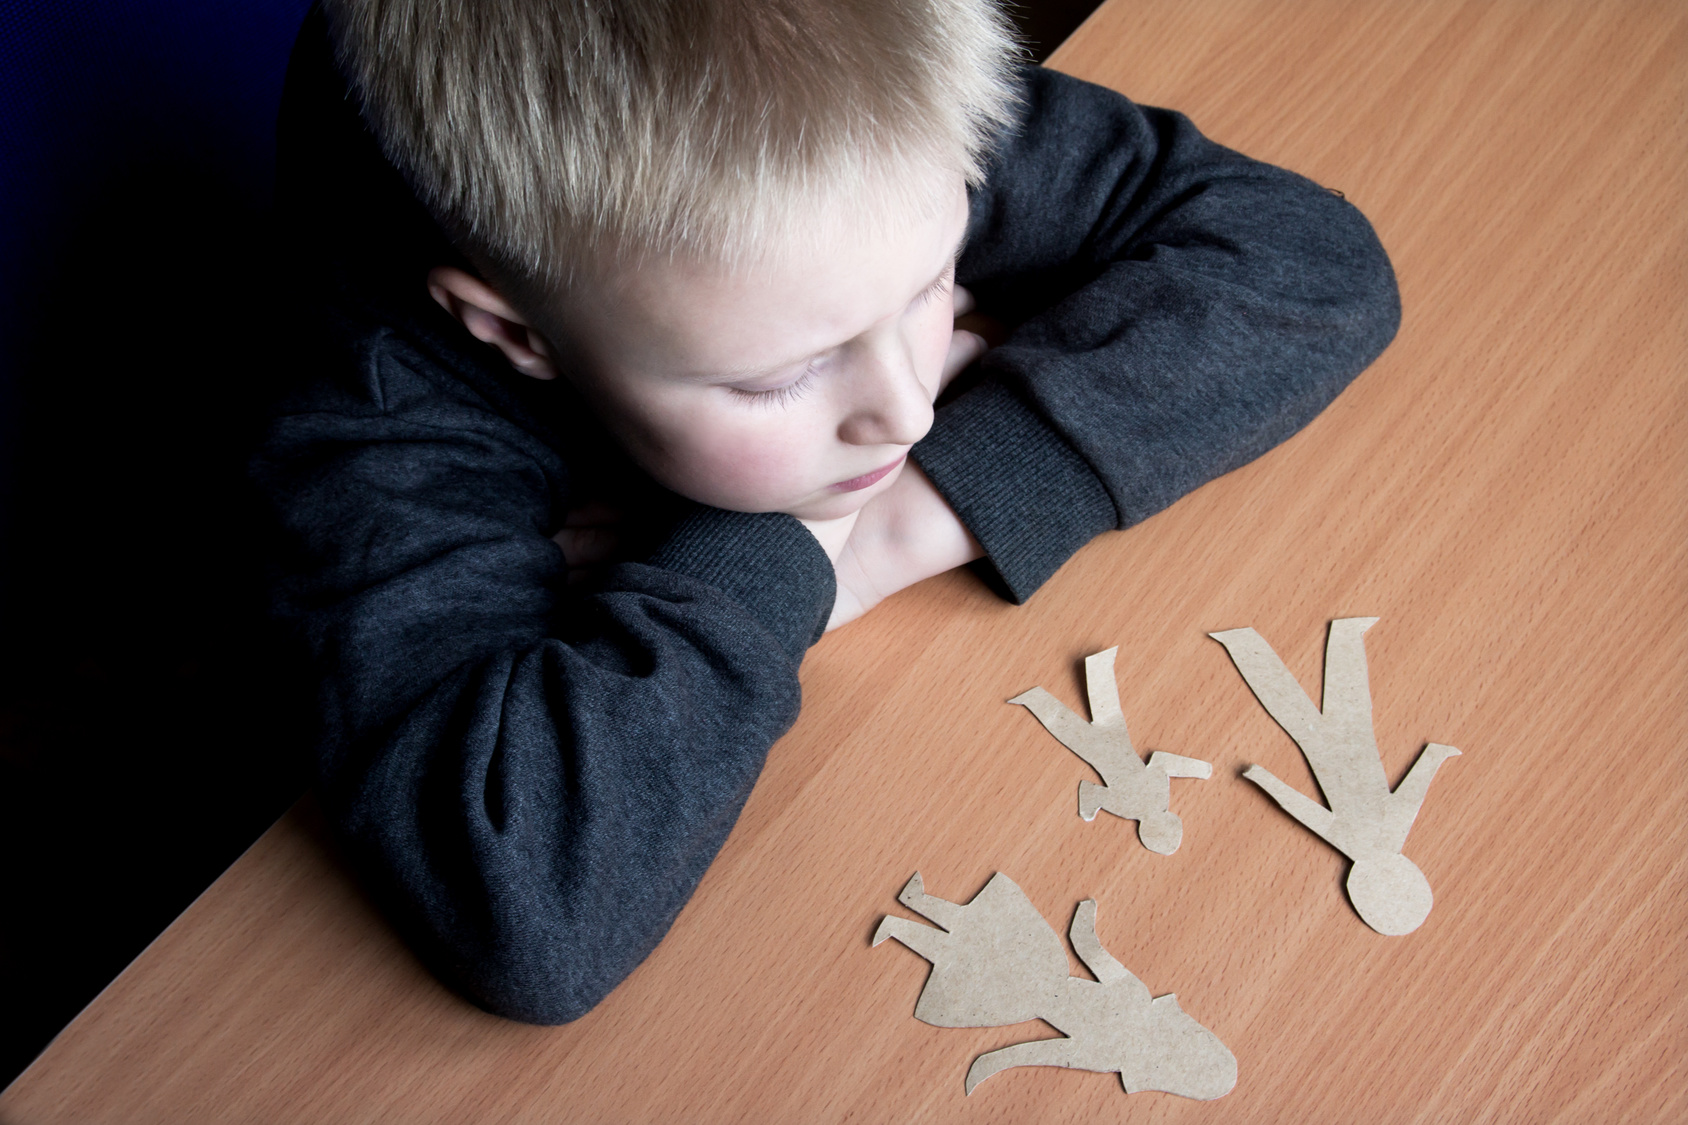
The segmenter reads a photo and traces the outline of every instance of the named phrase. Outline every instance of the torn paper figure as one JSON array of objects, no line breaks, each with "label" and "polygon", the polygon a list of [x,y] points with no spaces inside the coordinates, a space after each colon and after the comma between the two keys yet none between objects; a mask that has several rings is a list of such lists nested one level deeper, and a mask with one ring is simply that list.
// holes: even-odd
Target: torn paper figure
[{"label": "torn paper figure", "polygon": [[1086,680],[1092,722],[1086,723],[1042,687],[1034,688],[1008,701],[1028,708],[1051,734],[1099,772],[1105,784],[1082,781],[1079,787],[1079,815],[1090,822],[1101,808],[1123,818],[1137,821],[1139,839],[1149,850],[1165,855],[1175,852],[1182,840],[1182,820],[1170,811],[1170,777],[1210,778],[1212,768],[1207,761],[1156,751],[1145,764],[1131,744],[1119,699],[1114,670],[1117,647],[1086,657]]},{"label": "torn paper figure", "polygon": [[1330,807],[1319,805],[1256,764],[1242,775],[1257,784],[1288,813],[1354,862],[1346,883],[1352,905],[1368,925],[1387,936],[1413,932],[1428,915],[1434,899],[1427,879],[1401,851],[1437,768],[1460,751],[1450,746],[1428,743],[1398,787],[1391,793],[1376,744],[1363,635],[1378,618],[1349,618],[1331,622],[1324,671],[1323,711],[1316,708],[1272,649],[1251,627],[1209,634],[1225,646],[1244,679],[1267,711],[1301,748]]},{"label": "torn paper figure", "polygon": [[982,1080],[1010,1067],[1040,1065],[1119,1073],[1126,1092],[1157,1090],[1197,1099],[1219,1098],[1235,1087],[1237,1059],[1216,1036],[1180,1009],[1173,994],[1152,998],[1148,988],[1102,948],[1095,932],[1096,902],[1088,899],[1079,905],[1069,932],[1073,949],[1098,980],[1072,977],[1060,939],[1012,880],[998,872],[966,906],[927,895],[918,871],[897,897],[906,906],[944,928],[937,929],[901,917],[887,916],[876,930],[874,946],[891,936],[931,962],[933,966],[914,1013],[918,1019],[938,1027],[988,1027],[1043,1019],[1066,1037],[1024,1042],[984,1054],[974,1061],[964,1081],[968,1095]]}]

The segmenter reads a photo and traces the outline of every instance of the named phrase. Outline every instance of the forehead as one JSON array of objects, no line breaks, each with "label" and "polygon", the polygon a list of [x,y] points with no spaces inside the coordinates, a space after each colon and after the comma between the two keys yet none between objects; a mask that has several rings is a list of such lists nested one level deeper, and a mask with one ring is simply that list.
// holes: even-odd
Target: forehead
[{"label": "forehead", "polygon": [[737,262],[681,257],[607,266],[594,283],[570,297],[568,320],[591,337],[592,351],[642,370],[680,377],[707,377],[766,371],[834,348],[899,313],[945,269],[965,233],[968,211],[964,180],[958,175],[933,185],[925,206],[896,210],[883,198],[864,205],[841,205],[770,234],[754,255]]}]

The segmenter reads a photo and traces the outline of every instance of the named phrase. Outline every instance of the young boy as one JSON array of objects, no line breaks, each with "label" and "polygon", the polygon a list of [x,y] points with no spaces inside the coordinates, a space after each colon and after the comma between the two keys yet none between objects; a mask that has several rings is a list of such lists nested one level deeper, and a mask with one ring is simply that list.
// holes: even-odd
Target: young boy
[{"label": "young boy", "polygon": [[[441,978],[490,1011],[537,1023],[583,1015],[651,952],[735,823],[771,744],[796,720],[799,665],[809,644],[901,587],[970,561],[1005,596],[1019,603],[1097,533],[1130,526],[1294,433],[1384,348],[1399,321],[1392,271],[1367,222],[1333,192],[1209,143],[1183,118],[1039,68],[1020,68],[990,0],[331,0],[302,32],[283,109],[281,200],[299,250],[298,289],[321,302],[326,335],[313,346],[253,468],[278,517],[275,611],[307,651],[319,690],[318,793],[356,868],[408,942]],[[952,327],[973,298],[1008,334],[997,348]]]}]

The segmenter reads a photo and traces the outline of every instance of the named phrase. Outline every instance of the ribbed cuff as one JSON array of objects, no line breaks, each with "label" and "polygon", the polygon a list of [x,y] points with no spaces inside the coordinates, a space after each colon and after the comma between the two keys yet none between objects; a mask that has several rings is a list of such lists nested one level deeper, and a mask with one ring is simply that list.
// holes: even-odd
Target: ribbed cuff
[{"label": "ribbed cuff", "polygon": [[647,561],[651,565],[705,582],[752,612],[797,662],[823,634],[837,595],[834,566],[815,537],[794,518],[785,514],[732,512],[700,505],[681,519]]},{"label": "ribbed cuff", "polygon": [[1003,385],[987,380],[939,410],[931,432],[911,450],[914,458],[985,550],[989,567],[979,569],[983,578],[1013,603],[1022,603],[1080,548],[1101,532],[1118,527],[1119,516],[1103,485],[1085,461],[1027,405]]}]

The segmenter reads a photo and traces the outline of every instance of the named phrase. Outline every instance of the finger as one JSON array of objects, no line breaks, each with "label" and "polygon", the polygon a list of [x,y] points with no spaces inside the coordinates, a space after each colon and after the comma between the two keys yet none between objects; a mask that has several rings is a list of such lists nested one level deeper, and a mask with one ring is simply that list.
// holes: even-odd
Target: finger
[{"label": "finger", "polygon": [[599,501],[592,501],[580,507],[569,510],[565,515],[564,528],[607,526],[622,522],[622,516],[619,510]]},{"label": "finger", "polygon": [[966,330],[982,336],[989,347],[999,346],[1006,341],[1008,334],[1006,326],[989,316],[977,311],[956,317],[955,330]]},{"label": "finger", "polygon": [[970,290],[958,284],[953,287],[953,313],[957,318],[973,311],[976,306],[976,300]]},{"label": "finger", "polygon": [[552,537],[562,550],[566,561],[572,567],[591,566],[611,560],[621,545],[620,533],[613,528],[595,527],[572,528],[566,527]]},{"label": "finger", "polygon": [[[882,601],[885,596],[866,567],[857,542],[862,532],[862,526],[859,522],[844,551],[835,561],[836,591],[835,602],[826,627],[829,631],[860,617]],[[877,541],[879,538],[870,527],[865,534],[868,539]],[[874,552],[874,546],[867,546],[870,554]]]},{"label": "finger", "polygon": [[865,611],[859,600],[841,587],[824,631],[829,632],[862,616]]},{"label": "finger", "polygon": [[939,385],[940,391],[965,369],[986,352],[987,346],[984,338],[976,333],[965,330],[957,330],[952,335],[949,351],[946,357]]}]

